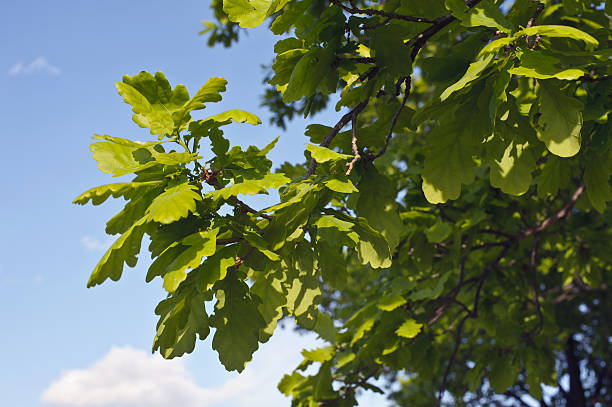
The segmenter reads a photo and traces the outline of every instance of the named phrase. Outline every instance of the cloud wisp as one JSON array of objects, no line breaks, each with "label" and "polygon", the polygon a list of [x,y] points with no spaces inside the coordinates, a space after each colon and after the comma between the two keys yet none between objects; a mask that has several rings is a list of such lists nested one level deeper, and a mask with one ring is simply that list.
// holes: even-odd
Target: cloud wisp
[{"label": "cloud wisp", "polygon": [[102,241],[88,235],[82,236],[80,240],[82,245],[87,249],[93,251],[104,251],[108,249],[112,244],[112,240],[108,239],[106,241]]},{"label": "cloud wisp", "polygon": [[143,407],[147,406],[156,407],[182,406],[187,407],[202,407],[211,405],[229,398],[233,393],[247,390],[251,387],[249,377],[240,376],[235,379],[231,379],[219,388],[205,388],[198,385],[191,376],[182,360],[165,360],[158,355],[148,355],[145,351],[127,347],[113,347],[106,356],[86,369],[67,370],[45,390],[41,396],[41,401],[58,406],[81,407]]},{"label": "cloud wisp", "polygon": [[[165,360],[158,354],[151,355],[144,351],[130,347],[114,347],[101,359],[83,369],[73,369],[65,371],[47,387],[40,398],[43,403],[60,407],[222,407],[240,407],[246,405],[253,407],[281,406],[290,404],[290,401],[277,391],[276,385],[284,373],[288,373],[301,361],[300,350],[304,347],[313,348],[322,344],[311,336],[301,336],[289,329],[279,329],[271,341],[261,346],[254,359],[240,375],[228,374],[225,382],[218,386],[204,387],[196,382],[189,370],[185,360],[180,358]],[[201,381],[205,382],[207,378],[203,377]]]},{"label": "cloud wisp", "polygon": [[[205,387],[197,383],[190,372],[185,359],[164,360],[159,354],[151,355],[144,351],[130,347],[113,347],[103,358],[84,369],[67,370],[48,386],[39,399],[44,403],[59,407],[244,407],[288,406],[291,402],[275,388],[284,373],[290,373],[302,359],[299,351],[303,348],[314,348],[324,345],[322,341],[315,339],[313,335],[302,336],[289,329],[278,329],[273,338],[256,353],[253,360],[240,375],[228,374],[226,380],[218,386]],[[384,407],[387,403],[383,396],[372,394],[364,394],[359,398],[369,407]],[[202,377],[200,381],[204,383],[211,378]]]},{"label": "cloud wisp", "polygon": [[39,56],[29,63],[24,63],[20,61],[16,63],[7,71],[10,76],[15,76],[23,74],[39,74],[58,75],[61,73],[61,69],[55,65],[51,64],[45,57]]}]

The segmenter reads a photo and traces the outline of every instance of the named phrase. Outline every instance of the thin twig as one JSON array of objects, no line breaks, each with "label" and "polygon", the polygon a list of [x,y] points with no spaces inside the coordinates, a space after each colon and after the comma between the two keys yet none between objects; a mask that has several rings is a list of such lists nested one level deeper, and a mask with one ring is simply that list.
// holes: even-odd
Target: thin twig
[{"label": "thin twig", "polygon": [[461,343],[461,336],[464,325],[466,321],[470,316],[472,314],[468,314],[464,316],[460,322],[456,332],[455,343],[453,351],[449,360],[443,376],[442,382],[438,392],[437,404],[435,405],[440,406],[442,397],[445,390],[448,377],[458,351],[459,347]]},{"label": "thin twig", "polygon": [[245,239],[242,237],[234,237],[236,238],[221,239],[217,239],[216,241],[216,245],[227,245],[239,242]]},{"label": "thin twig", "polygon": [[573,207],[578,200],[585,191],[585,185],[583,182],[576,190],[570,199],[560,210],[537,225],[524,231],[524,232],[516,238],[522,239],[532,235],[540,233],[553,224],[562,219],[570,215]]},{"label": "thin twig", "polygon": [[[537,7],[535,12],[531,19],[527,22],[526,28],[532,27],[537,24],[537,19],[544,9],[545,8],[545,4],[535,0],[532,1],[537,2]],[[532,50],[536,48],[540,40],[540,36],[539,34],[535,36],[528,36],[527,41],[528,47]]]},{"label": "thin twig", "polygon": [[363,25],[362,24],[361,29],[365,31],[368,30],[376,29],[377,28],[385,25],[388,24],[391,19],[391,17],[387,17],[386,19],[381,22],[378,23],[373,25]]},{"label": "thin twig", "polygon": [[342,4],[340,0],[331,0],[331,2],[350,14],[361,14],[371,16],[380,16],[385,17],[389,19],[397,19],[405,21],[413,22],[428,23],[434,23],[434,21],[424,18],[405,15],[401,15],[393,12],[387,12],[382,10],[372,9],[363,9],[357,8],[351,1],[351,7]]},{"label": "thin twig", "polygon": [[354,157],[350,163],[346,163],[348,168],[346,172],[346,177],[350,176],[354,166],[361,157],[358,150],[356,133],[357,121],[357,116],[358,115],[354,114],[352,120],[352,140],[351,144],[353,153],[354,153]]},{"label": "thin twig", "polygon": [[579,78],[579,80],[583,82],[597,82],[612,79],[612,75],[606,75],[600,76],[596,78],[590,75],[585,75]]},{"label": "thin twig", "polygon": [[535,330],[536,333],[540,332],[543,326],[543,316],[540,305],[539,300],[539,292],[537,282],[536,270],[537,250],[539,242],[539,236],[536,234],[530,256],[530,271],[532,288],[532,292],[534,303],[536,307],[536,311],[538,315],[539,321],[538,325]]},{"label": "thin twig", "polygon": [[[321,147],[328,147],[333,139],[348,122],[352,120],[354,116],[358,115],[367,105],[370,99],[366,99],[366,100],[360,103],[356,106],[350,111],[341,118],[325,137],[323,141],[320,144]],[[310,162],[310,163],[306,177],[307,178],[314,174],[317,164],[313,157]]]},{"label": "thin twig", "polygon": [[410,96],[411,81],[411,77],[405,77],[403,81],[405,83],[405,87],[404,96],[400,105],[398,109],[394,115],[392,119],[390,127],[385,140],[385,144],[379,153],[374,156],[373,160],[378,158],[383,155],[386,151],[390,142],[393,132],[394,128],[401,113],[406,104],[409,94]]}]

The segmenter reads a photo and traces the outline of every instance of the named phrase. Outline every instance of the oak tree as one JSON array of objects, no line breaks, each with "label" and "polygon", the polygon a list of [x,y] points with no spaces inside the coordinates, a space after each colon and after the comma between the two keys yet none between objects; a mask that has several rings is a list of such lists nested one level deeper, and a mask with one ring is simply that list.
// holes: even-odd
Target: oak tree
[{"label": "oak tree", "polygon": [[[90,148],[100,170],[114,176],[133,174],[132,180],[95,187],[75,198],[77,204],[100,204],[111,196],[127,200],[124,209],[107,222],[106,232],[118,238],[91,273],[89,287],[120,278],[125,265],[135,267],[145,233],[149,237],[152,262],[145,281],[162,280],[167,293],[154,311],[160,317],[152,348],[168,359],[193,351],[197,339],[213,335],[212,345],[225,369],[242,371],[260,345],[273,335],[280,318],[292,318],[301,329],[315,332],[328,346],[301,352],[305,360],[282,379],[277,388],[292,399],[292,406],[353,406],[360,390],[382,391],[372,381],[385,378],[391,403],[402,406],[463,405],[603,406],[612,404],[612,223],[610,175],[612,171],[612,3],[586,0],[386,0],[212,0],[216,21],[204,23],[209,43],[230,46],[245,30],[264,24],[280,38],[274,47],[263,101],[281,127],[296,114],[310,115],[335,104],[339,121],[307,126],[305,162],[275,165],[266,157],[277,141],[242,149],[224,137],[224,127],[233,123],[262,124],[254,114],[233,109],[202,119],[193,119],[190,113],[221,101],[226,79],[213,77],[191,96],[183,85],[172,86],[161,72],[127,75],[115,86],[132,111],[134,122],[151,133],[141,142],[100,134]],[[267,193],[278,190],[279,202],[267,208],[250,207],[247,196]]]}]

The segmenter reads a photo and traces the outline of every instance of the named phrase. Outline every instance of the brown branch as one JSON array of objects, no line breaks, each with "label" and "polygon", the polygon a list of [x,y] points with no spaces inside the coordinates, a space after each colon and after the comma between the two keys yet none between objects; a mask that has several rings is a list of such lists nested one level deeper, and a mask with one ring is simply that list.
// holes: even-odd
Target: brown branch
[{"label": "brown branch", "polygon": [[351,57],[349,58],[341,58],[341,60],[352,61],[358,63],[368,64],[369,63],[376,63],[376,62],[375,58],[369,57]]},{"label": "brown branch", "polygon": [[262,213],[259,213],[258,211],[251,207],[247,204],[236,197],[232,196],[230,199],[230,201],[241,208],[246,212],[258,215],[265,219],[269,220],[273,220],[273,216]]},{"label": "brown branch", "polygon": [[464,325],[466,321],[470,316],[472,314],[466,314],[460,322],[456,332],[455,343],[454,348],[444,373],[441,385],[438,391],[438,395],[436,407],[440,407],[442,397],[446,388],[447,381],[453,364],[457,354],[459,347],[461,343],[461,336]]},{"label": "brown branch", "polygon": [[377,28],[385,25],[389,23],[391,19],[391,17],[387,17],[386,19],[381,22],[378,23],[373,25],[363,25],[362,24],[361,29],[365,31],[368,30],[376,29]]},{"label": "brown branch", "polygon": [[606,75],[600,76],[596,78],[590,75],[585,75],[579,78],[579,80],[583,82],[597,82],[612,79],[612,75]]},{"label": "brown branch", "polygon": [[[406,104],[408,98],[410,94],[411,82],[411,77],[402,78],[405,86],[404,96],[400,105],[398,109],[394,115],[392,119],[390,127],[385,140],[385,144],[379,153],[374,156],[372,160],[376,159],[383,155],[386,151],[390,142],[393,132],[394,128],[401,113]],[[400,81],[400,86],[402,81]]]},{"label": "brown branch", "polygon": [[[417,55],[420,50],[431,37],[440,31],[445,27],[457,19],[450,14],[440,18],[435,21],[432,26],[431,26],[413,38],[414,42],[413,47],[411,55],[413,62]],[[472,8],[476,6],[482,0],[468,0],[464,3],[468,8]]]},{"label": "brown branch", "polygon": [[517,239],[522,239],[531,236],[531,235],[540,233],[553,224],[562,219],[569,216],[573,207],[578,200],[585,191],[585,185],[583,182],[576,190],[570,199],[560,210],[543,221],[534,227],[528,229],[518,236],[517,235]]},{"label": "brown branch", "polygon": [[357,123],[357,115],[353,115],[352,122],[352,150],[354,154],[354,157],[350,163],[346,163],[348,168],[346,172],[346,177],[350,176],[352,170],[357,161],[361,159],[358,148],[357,143],[356,131]]},{"label": "brown branch", "polygon": [[[207,169],[207,170],[202,167],[200,170],[199,177],[201,182],[205,182],[213,187],[218,190],[223,188],[218,180],[218,176],[223,173],[223,168],[217,169]],[[272,220],[273,216],[268,215],[261,213],[239,199],[235,196],[231,196],[229,200],[232,204],[240,207],[243,211],[261,216],[263,218],[268,220]]]},{"label": "brown branch", "polygon": [[485,234],[491,234],[508,238],[509,239],[514,239],[515,237],[514,235],[504,232],[491,229],[480,229],[479,228],[478,233]]},{"label": "brown branch", "polygon": [[426,23],[434,23],[434,21],[424,18],[405,15],[398,14],[393,12],[387,12],[382,10],[372,9],[362,9],[358,8],[351,2],[351,7],[342,4],[340,0],[331,0],[331,2],[342,9],[350,14],[361,14],[371,16],[380,16],[385,17],[388,19],[397,19],[405,21],[413,22]]},{"label": "brown branch", "polygon": [[534,241],[533,247],[531,251],[530,258],[530,270],[532,290],[532,294],[534,302],[538,316],[539,321],[535,330],[536,334],[542,330],[544,320],[539,300],[539,293],[537,281],[536,271],[537,249],[539,242],[539,236],[536,235]]},{"label": "brown branch", "polygon": [[[323,140],[320,144],[321,147],[328,147],[333,139],[348,122],[352,120],[354,116],[356,117],[367,105],[370,99],[366,99],[366,100],[360,103],[356,106],[350,111],[342,117],[330,131]],[[317,164],[313,157],[310,162],[310,163],[306,177],[307,178],[314,174]]]},{"label": "brown branch", "polygon": [[[527,22],[526,29],[537,24],[537,19],[544,9],[546,5],[535,0],[532,1],[537,2],[537,7],[535,12],[531,19]],[[527,41],[528,47],[532,50],[536,48],[540,40],[540,35],[527,37]]]},{"label": "brown branch", "polygon": [[520,395],[519,395],[514,392],[510,390],[507,391],[503,394],[514,399],[519,402],[519,404],[523,407],[531,407],[531,405],[523,401],[520,397]]},{"label": "brown branch", "polygon": [[235,238],[221,239],[217,239],[216,242],[217,245],[226,245],[236,243],[241,241],[244,240],[242,237],[233,237]]}]

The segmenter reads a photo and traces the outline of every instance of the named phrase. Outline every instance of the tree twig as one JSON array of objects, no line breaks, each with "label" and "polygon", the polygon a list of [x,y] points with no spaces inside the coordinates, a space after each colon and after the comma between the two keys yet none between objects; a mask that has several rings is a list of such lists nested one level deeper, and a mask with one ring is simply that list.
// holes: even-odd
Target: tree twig
[{"label": "tree twig", "polygon": [[560,210],[543,221],[534,227],[528,229],[518,236],[517,239],[522,239],[531,236],[531,235],[540,233],[553,224],[562,219],[570,215],[572,209],[575,204],[584,192],[585,190],[585,184],[581,183],[574,193],[570,199]]},{"label": "tree twig", "polygon": [[434,21],[424,18],[405,15],[398,14],[393,12],[388,12],[381,10],[373,9],[369,8],[365,9],[361,9],[357,7],[351,2],[351,6],[349,7],[343,4],[342,4],[340,0],[331,0],[331,2],[342,9],[350,14],[361,14],[371,16],[380,16],[385,17],[388,19],[397,19],[405,21],[413,22],[426,23],[434,23]]},{"label": "tree twig", "polygon": [[[537,7],[535,12],[531,19],[527,22],[526,28],[532,27],[537,24],[537,19],[544,9],[545,8],[545,4],[535,0],[532,1],[537,2]],[[540,39],[540,35],[527,37],[527,41],[528,47],[532,50],[536,48],[538,43]]]},{"label": "tree twig", "polygon": [[346,163],[348,168],[346,172],[347,178],[351,173],[355,164],[361,159],[358,148],[357,143],[356,131],[357,123],[357,115],[353,115],[352,122],[352,140],[351,144],[354,157],[350,163]]},{"label": "tree twig", "polygon": [[[432,26],[431,26],[413,38],[414,42],[412,47],[411,57],[413,62],[421,48],[424,46],[428,39],[440,31],[445,27],[457,19],[451,14],[440,18],[435,21]],[[468,8],[472,8],[476,6],[481,0],[469,0],[464,3]]]},{"label": "tree twig", "polygon": [[[366,100],[360,103],[342,117],[330,131],[325,137],[323,141],[320,144],[321,147],[328,147],[333,139],[348,122],[352,120],[353,116],[357,116],[367,105],[370,99],[366,99]],[[307,178],[314,174],[317,165],[316,161],[312,158],[307,172],[306,177]]]},{"label": "tree twig", "polygon": [[459,324],[457,328],[454,348],[445,370],[440,388],[439,388],[436,407],[440,407],[442,397],[446,388],[447,381],[453,364],[457,354],[459,347],[461,343],[461,336],[464,325],[466,321],[470,316],[472,314],[466,314],[462,319]]},{"label": "tree twig", "polygon": [[390,142],[393,132],[394,128],[401,113],[406,104],[409,94],[410,96],[411,81],[411,77],[406,77],[402,79],[405,84],[405,89],[403,98],[401,103],[398,109],[394,115],[392,119],[390,127],[385,140],[385,144],[379,153],[374,156],[372,160],[376,159],[383,155],[386,151]]},{"label": "tree twig", "polygon": [[532,290],[532,294],[537,314],[538,314],[539,322],[535,330],[536,333],[540,332],[543,326],[543,321],[544,321],[539,300],[539,292],[537,282],[536,270],[537,250],[539,242],[539,237],[537,234],[535,237],[533,246],[530,255],[530,270]]}]

